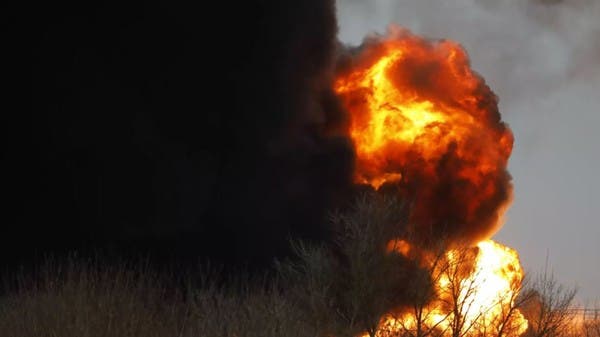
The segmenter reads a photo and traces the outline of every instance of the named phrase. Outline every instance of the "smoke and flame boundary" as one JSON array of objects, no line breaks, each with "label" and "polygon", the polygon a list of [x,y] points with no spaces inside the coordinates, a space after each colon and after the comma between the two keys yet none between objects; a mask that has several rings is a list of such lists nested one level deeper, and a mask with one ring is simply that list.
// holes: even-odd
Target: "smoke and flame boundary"
[{"label": "smoke and flame boundary", "polygon": [[[501,320],[507,308],[512,307],[522,281],[523,275],[517,252],[489,239],[500,227],[502,215],[512,196],[510,177],[506,169],[513,143],[512,132],[501,119],[497,106],[497,98],[481,77],[471,70],[467,53],[457,44],[448,40],[436,41],[426,40],[398,27],[391,27],[387,36],[375,36],[366,40],[359,53],[348,57],[335,80],[334,89],[349,114],[348,133],[353,140],[356,156],[355,183],[368,185],[377,190],[391,190],[414,201],[409,220],[414,241],[394,240],[394,249],[405,256],[416,246],[430,247],[432,241],[439,240],[435,234],[443,232],[450,248],[453,241],[473,242],[477,252],[467,264],[472,267],[457,285],[463,290],[454,300],[469,304],[467,309],[461,309],[464,327],[469,327],[473,332],[461,332],[462,336],[482,335],[482,327],[476,327],[478,321],[492,324]],[[432,302],[426,310],[427,324],[441,331],[448,331],[454,319],[452,310]],[[388,316],[380,325],[394,331],[410,328],[416,322],[409,312]],[[516,308],[508,323],[513,327],[512,336],[519,336],[527,329],[527,321]],[[452,280],[441,275],[434,286],[438,301],[452,300],[445,294]],[[443,257],[446,265],[459,265],[458,250],[449,248]],[[428,259],[421,259],[420,263],[427,269]]]},{"label": "smoke and flame boundary", "polygon": [[506,168],[512,148],[513,138],[511,131],[501,119],[497,104],[497,98],[481,77],[471,70],[466,52],[456,43],[449,41],[429,41],[411,34],[405,30],[393,28],[387,37],[374,37],[366,41],[358,55],[349,56],[336,79],[333,87],[349,114],[348,132],[354,143],[356,157],[354,178],[357,183],[370,185],[377,190],[393,190],[413,203],[410,218],[415,233],[425,233],[421,239],[424,243],[436,234],[453,235],[475,243],[490,237],[497,231],[504,210],[512,196],[511,178]]}]

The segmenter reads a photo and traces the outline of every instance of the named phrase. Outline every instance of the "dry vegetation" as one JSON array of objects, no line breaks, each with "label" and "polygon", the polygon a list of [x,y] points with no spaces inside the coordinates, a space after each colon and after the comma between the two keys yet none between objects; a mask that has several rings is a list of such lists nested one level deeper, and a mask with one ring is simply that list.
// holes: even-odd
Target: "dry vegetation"
[{"label": "dry vegetation", "polygon": [[[400,304],[419,312],[431,294],[431,275],[422,270],[417,270],[401,255],[387,252],[385,248],[389,238],[396,236],[406,222],[404,205],[396,200],[370,196],[360,199],[351,211],[331,217],[338,237],[333,247],[308,245],[301,242],[292,242],[296,255],[295,259],[276,262],[273,275],[259,279],[218,282],[211,272],[204,272],[201,281],[188,282],[186,286],[174,286],[169,277],[161,277],[143,264],[123,263],[116,267],[91,260],[73,258],[61,263],[48,261],[31,277],[20,277],[8,280],[0,300],[0,337],[185,337],[200,336],[215,337],[328,336],[347,337],[366,333],[371,336],[436,336],[436,329],[400,330],[393,333],[379,330],[382,317],[393,307]],[[599,324],[590,322],[576,333],[567,330],[570,320],[568,310],[575,291],[558,285],[551,275],[544,274],[523,291],[523,300],[515,301],[523,310],[528,310],[532,319],[527,337],[551,337],[570,336],[599,337]],[[504,336],[496,331],[488,336]]]},{"label": "dry vegetation", "polygon": [[248,285],[244,288],[232,286],[226,289],[208,281],[186,295],[164,285],[171,283],[161,279],[148,269],[139,267],[133,273],[126,266],[118,268],[103,267],[97,263],[73,258],[67,265],[59,266],[48,262],[42,269],[44,275],[38,275],[35,283],[20,281],[16,289],[1,298],[0,305],[0,337],[115,337],[212,336],[316,336],[300,318],[298,312],[273,283],[268,287],[264,284]]}]

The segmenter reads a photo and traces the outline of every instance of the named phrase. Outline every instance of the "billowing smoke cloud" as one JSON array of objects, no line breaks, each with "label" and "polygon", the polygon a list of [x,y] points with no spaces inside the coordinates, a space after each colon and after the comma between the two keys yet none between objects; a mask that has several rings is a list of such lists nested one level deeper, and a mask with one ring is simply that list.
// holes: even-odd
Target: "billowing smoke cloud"
[{"label": "billowing smoke cloud", "polygon": [[[346,118],[330,88],[336,56],[336,14],[332,1],[315,0],[291,2],[268,0],[231,5],[225,2],[211,4],[211,10],[200,11],[180,4],[109,7],[48,5],[40,8],[12,9],[11,35],[16,69],[26,69],[16,76],[30,94],[3,124],[5,137],[3,195],[7,199],[1,235],[12,244],[2,245],[5,260],[30,252],[79,246],[84,242],[93,245],[141,246],[193,256],[204,255],[229,260],[265,261],[286,250],[288,236],[326,238],[326,213],[351,196],[354,155],[347,137],[341,132]],[[499,96],[501,112],[512,119],[517,136],[517,157],[528,159],[530,144],[547,143],[542,134],[555,125],[536,117],[536,123],[526,123],[532,111],[569,125],[574,121],[554,107],[572,104],[580,87],[589,93],[587,107],[597,106],[598,69],[600,49],[596,38],[599,6],[597,1],[564,1],[549,5],[538,2],[488,1],[462,1],[459,6],[430,11],[435,1],[381,2],[371,12],[368,1],[340,1],[341,41],[359,43],[365,33],[396,22],[426,36],[449,38],[463,43],[473,58],[474,68],[483,74]],[[555,181],[560,172],[550,170],[551,177],[543,180],[532,157],[529,168],[513,168],[513,172],[539,175],[532,183]],[[598,180],[572,180],[569,184],[590,194]],[[587,114],[577,121],[590,131],[598,114]],[[590,151],[597,142],[589,140],[570,143],[580,151]],[[591,156],[581,166],[584,173],[598,165]],[[564,144],[548,143],[548,147],[567,149]],[[575,162],[569,155],[560,161]],[[520,132],[528,127],[532,136]],[[543,108],[529,109],[539,102]]]},{"label": "billowing smoke cloud", "polygon": [[7,260],[36,251],[112,245],[187,255],[195,258],[203,255],[227,261],[270,261],[272,256],[286,251],[289,237],[326,238],[326,213],[347,197],[351,183],[352,151],[348,139],[335,133],[342,115],[329,85],[335,62],[336,26],[334,2],[322,0],[291,2],[274,1],[215,2],[207,10],[179,4],[110,7],[81,4],[72,8],[53,3],[45,8],[11,10],[19,20],[10,25],[14,40],[22,41],[24,69],[32,69],[31,73],[23,74],[32,95],[11,118],[4,135],[8,138],[2,194],[11,201],[2,220],[2,235],[14,244],[3,246],[2,257]]},{"label": "billowing smoke cloud", "polygon": [[[344,43],[359,44],[366,32],[383,31],[390,22],[396,22],[418,34],[433,38],[447,38],[461,43],[469,53],[473,68],[483,76],[499,98],[499,107],[503,117],[510,125],[515,135],[515,145],[510,165],[515,187],[515,200],[508,213],[508,223],[497,237],[511,243],[520,253],[527,269],[533,270],[544,264],[545,254],[548,249],[558,277],[568,283],[579,282],[581,298],[600,298],[596,285],[600,280],[600,271],[586,267],[596,263],[594,259],[600,252],[595,240],[600,234],[596,225],[599,183],[596,172],[600,169],[596,144],[600,143],[597,126],[600,122],[598,89],[600,85],[600,2],[592,0],[566,0],[562,1],[472,0],[449,2],[432,0],[418,1],[366,1],[338,0],[339,37]],[[574,265],[573,260],[583,261]]]}]

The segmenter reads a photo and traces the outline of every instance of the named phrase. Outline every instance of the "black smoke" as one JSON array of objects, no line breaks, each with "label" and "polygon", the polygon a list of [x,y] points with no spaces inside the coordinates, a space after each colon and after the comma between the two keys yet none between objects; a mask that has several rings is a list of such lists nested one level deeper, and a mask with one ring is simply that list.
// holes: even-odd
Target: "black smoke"
[{"label": "black smoke", "polygon": [[202,8],[173,2],[109,5],[52,3],[37,8],[9,8],[9,90],[3,111],[3,169],[1,193],[4,201],[1,219],[2,261],[11,262],[49,252],[95,249],[123,252],[144,252],[188,258],[209,257],[225,262],[262,263],[287,251],[289,236],[320,240],[327,237],[326,214],[349,197],[353,157],[349,140],[336,131],[344,117],[330,88],[337,31],[333,1],[316,0],[287,2],[271,0],[253,0],[238,3],[218,2]]}]

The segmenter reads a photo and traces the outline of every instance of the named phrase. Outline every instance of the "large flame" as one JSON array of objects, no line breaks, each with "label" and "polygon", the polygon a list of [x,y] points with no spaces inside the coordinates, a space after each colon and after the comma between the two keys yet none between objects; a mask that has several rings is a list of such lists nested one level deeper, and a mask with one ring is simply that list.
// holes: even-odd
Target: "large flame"
[{"label": "large flame", "polygon": [[355,181],[380,189],[386,185],[396,188],[414,203],[411,219],[421,233],[444,230],[466,236],[474,243],[491,236],[497,228],[503,208],[511,197],[510,177],[505,169],[512,149],[513,137],[507,126],[501,121],[496,97],[480,77],[470,69],[467,55],[458,44],[448,41],[431,42],[395,27],[387,38],[378,37],[366,42],[360,54],[353,56],[337,77],[333,87],[349,113],[349,133],[354,143],[356,154]]},{"label": "large flame", "polygon": [[[377,189],[397,193],[411,201],[409,224],[410,242],[398,239],[391,242],[389,248],[416,261],[430,272],[434,292],[420,309],[400,309],[382,321],[382,327],[398,334],[449,336],[453,330],[458,336],[520,336],[527,327],[527,321],[514,305],[523,276],[517,253],[511,249],[488,239],[501,226],[501,216],[510,199],[512,188],[506,167],[513,145],[512,133],[500,117],[496,97],[480,76],[471,70],[466,52],[456,43],[449,41],[430,41],[411,34],[405,30],[392,27],[387,37],[376,36],[366,40],[359,52],[348,56],[342,63],[333,87],[349,114],[348,132],[353,141],[356,154],[355,182]],[[441,240],[445,241],[446,252],[433,259],[433,247]],[[458,242],[465,243],[465,249],[459,249]],[[413,255],[416,246],[423,252]]]},{"label": "large flame", "polygon": [[[425,268],[431,267],[430,271],[434,284],[435,295],[416,313],[415,308],[402,310],[398,313],[387,316],[381,323],[382,334],[398,333],[403,336],[402,332],[413,333],[417,330],[419,315],[421,320],[420,330],[424,336],[452,336],[454,332],[463,337],[480,336],[492,336],[519,337],[527,330],[528,322],[516,306],[516,301],[523,277],[523,271],[516,251],[491,240],[484,240],[472,249],[467,248],[453,249],[436,258],[422,258]],[[393,243],[394,250],[410,258],[412,246],[403,240]]]},{"label": "large flame", "polygon": [[[473,285],[474,292],[467,293],[464,286],[460,297],[472,306],[465,314],[469,324],[477,320],[481,320],[487,324],[497,322],[507,313],[503,310],[513,306],[523,277],[523,271],[516,251],[491,240],[481,241],[477,246],[479,250],[476,260],[474,270],[463,283]],[[520,327],[516,330],[519,335],[524,332],[527,327],[527,323],[517,308],[512,320]]]}]

